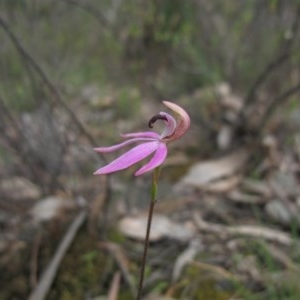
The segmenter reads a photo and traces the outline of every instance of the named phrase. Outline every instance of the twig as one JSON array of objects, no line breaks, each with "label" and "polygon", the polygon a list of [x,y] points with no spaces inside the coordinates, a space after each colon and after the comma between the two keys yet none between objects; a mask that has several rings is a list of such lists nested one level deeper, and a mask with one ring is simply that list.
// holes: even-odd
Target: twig
[{"label": "twig", "polygon": [[254,99],[258,89],[265,81],[271,74],[274,71],[278,68],[286,61],[290,58],[290,53],[286,53],[282,54],[274,60],[269,64],[266,67],[258,77],[257,77],[252,86],[251,86],[245,101],[243,110],[241,110],[241,113],[243,113],[247,110],[248,106],[252,103]]},{"label": "twig", "polygon": [[[94,146],[97,144],[94,138],[85,128],[76,115],[69,107],[65,102],[59,92],[51,81],[48,76],[42,68],[37,62],[25,49],[21,44],[13,32],[12,32],[7,24],[0,15],[0,25],[6,34],[10,39],[15,47],[18,51],[21,56],[28,62],[41,78],[45,84],[48,88],[53,98],[69,115],[74,124],[76,125],[79,130],[88,140],[91,145]],[[109,176],[106,176],[105,187],[105,200],[106,204],[108,203],[110,198],[111,192]],[[102,160],[106,165],[107,161],[104,155],[100,153]]]},{"label": "twig", "polygon": [[221,278],[226,279],[237,281],[239,279],[235,275],[229,272],[225,269],[222,267],[214,265],[199,261],[192,261],[191,264],[196,266],[202,271],[207,271],[211,272],[217,276]]},{"label": "twig", "polygon": [[108,300],[116,300],[118,299],[118,295],[120,287],[120,283],[121,275],[119,271],[114,274],[112,282],[110,287],[108,296]]},{"label": "twig", "polygon": [[85,211],[81,211],[73,221],[62,240],[59,245],[50,263],[42,275],[40,280],[36,288],[32,292],[29,297],[29,300],[41,300],[45,299],[48,292],[52,284],[58,269],[63,258],[69,248],[79,229],[85,221],[87,215]]},{"label": "twig", "polygon": [[281,66],[284,62],[290,58],[291,54],[291,49],[295,40],[294,38],[296,34],[299,25],[300,13],[300,5],[298,5],[294,20],[290,30],[291,32],[291,38],[289,39],[285,39],[285,41],[281,47],[279,56],[269,63],[262,72],[257,78],[254,82],[252,86],[251,86],[244,104],[244,112],[250,104],[255,100],[255,96],[258,89],[265,81],[271,74],[272,72]]},{"label": "twig", "polygon": [[286,246],[290,246],[294,243],[299,242],[294,240],[291,236],[283,232],[264,227],[258,226],[247,225],[235,226],[226,226],[217,224],[209,223],[203,220],[199,214],[195,213],[193,217],[195,223],[199,229],[204,231],[211,232],[219,234],[230,234],[237,235],[248,236],[256,238],[262,238],[270,241],[277,242]]},{"label": "twig", "polygon": [[[36,169],[32,167],[32,158],[26,152],[23,148],[19,146],[19,143],[25,143],[26,140],[22,129],[6,105],[2,95],[0,95],[0,120],[1,138],[5,139],[6,142],[11,149],[17,154],[17,158],[22,160],[24,165],[30,167],[26,170],[28,175],[38,181],[39,179]],[[12,126],[17,133],[17,140],[12,138],[7,134],[6,129],[7,125],[5,123],[5,117],[10,122],[10,126]]]},{"label": "twig", "polygon": [[78,1],[72,0],[63,0],[66,4],[75,6],[81,9],[95,18],[99,23],[102,29],[104,29],[107,33],[111,33],[110,32],[107,28],[108,28],[108,23],[104,16],[105,15],[103,15],[97,11],[96,12],[96,8],[86,3],[82,3]]},{"label": "twig", "polygon": [[125,256],[121,248],[117,245],[113,243],[109,242],[100,242],[99,245],[102,248],[104,248],[109,251],[112,255],[117,264],[118,265],[124,279],[128,286],[133,298],[136,294],[136,289],[132,281],[132,277],[129,272],[128,270],[128,266],[127,262],[128,260]]},{"label": "twig", "polygon": [[288,253],[286,253],[273,245],[264,243],[266,244],[264,245],[275,260],[276,260],[280,263],[287,269],[295,271],[299,271],[299,267],[298,264],[293,262]]},{"label": "twig", "polygon": [[[0,16],[0,26],[4,31],[10,39],[22,57],[28,62],[41,78],[44,82],[48,88],[54,100],[62,106],[69,115],[76,126],[77,126],[81,133],[85,135],[91,144],[95,146],[96,142],[92,135],[86,130],[82,124],[78,119],[76,115],[69,107],[62,98],[61,94],[59,92],[51,81],[48,76],[42,68],[37,62],[25,49],[21,44],[18,39],[6,23]],[[103,161],[106,162],[104,155],[103,157]]]},{"label": "twig", "polygon": [[203,247],[200,241],[201,240],[196,239],[191,241],[189,245],[177,258],[175,262],[173,267],[172,278],[172,282],[176,282],[179,278],[185,266],[191,262]]},{"label": "twig", "polygon": [[38,264],[38,260],[39,250],[41,242],[42,236],[41,231],[38,231],[38,232],[34,240],[31,253],[30,264],[30,283],[31,289],[34,289],[36,287],[37,283]]},{"label": "twig", "polygon": [[[98,233],[98,222],[99,214],[103,209],[103,205],[105,202],[105,197],[104,193],[98,193],[91,202],[89,209],[88,224],[88,228],[89,234],[94,237],[97,237]],[[103,220],[103,224],[100,225],[106,226],[108,220]],[[106,213],[103,219],[107,219]],[[107,211],[107,210],[108,209],[104,210]]]},{"label": "twig", "polygon": [[257,127],[257,129],[263,130],[266,125],[269,119],[281,103],[288,98],[299,91],[300,91],[300,81],[299,83],[274,99],[273,100],[269,105],[265,113],[264,112],[264,116],[261,120],[261,121]]}]

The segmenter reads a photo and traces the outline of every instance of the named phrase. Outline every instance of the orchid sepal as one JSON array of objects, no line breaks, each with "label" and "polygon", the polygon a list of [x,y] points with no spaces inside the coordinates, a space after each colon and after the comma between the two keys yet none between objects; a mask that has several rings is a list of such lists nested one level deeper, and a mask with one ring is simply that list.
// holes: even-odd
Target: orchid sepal
[{"label": "orchid sepal", "polygon": [[178,139],[186,133],[190,127],[190,118],[188,114],[183,108],[176,104],[172,102],[168,101],[163,101],[163,104],[174,112],[177,116],[177,122],[176,127],[172,135],[166,137],[167,142],[168,141],[173,141]]}]

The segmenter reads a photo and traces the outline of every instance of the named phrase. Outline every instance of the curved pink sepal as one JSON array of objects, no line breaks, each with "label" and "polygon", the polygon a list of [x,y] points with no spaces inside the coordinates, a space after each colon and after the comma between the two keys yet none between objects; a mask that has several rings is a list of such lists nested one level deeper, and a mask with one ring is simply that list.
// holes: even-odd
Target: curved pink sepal
[{"label": "curved pink sepal", "polygon": [[106,153],[107,153],[115,151],[123,147],[132,143],[138,142],[142,142],[153,141],[153,138],[135,138],[128,140],[122,143],[107,147],[98,147],[93,149],[97,152]]},{"label": "curved pink sepal", "polygon": [[116,159],[109,164],[97,170],[94,174],[95,175],[107,174],[115,172],[129,167],[145,158],[154,152],[158,147],[158,142],[156,141],[152,141],[154,142],[149,142],[141,144],[133,148]]},{"label": "curved pink sepal", "polygon": [[126,138],[152,138],[157,139],[159,138],[159,134],[155,132],[147,131],[145,132],[139,132],[133,133],[121,134],[121,137]]},{"label": "curved pink sepal", "polygon": [[186,133],[190,126],[190,118],[186,111],[181,107],[174,103],[169,101],[163,101],[163,104],[177,114],[177,124],[176,128],[171,136],[167,136],[165,140],[167,141],[171,141],[175,140],[179,138]]},{"label": "curved pink sepal", "polygon": [[148,163],[135,172],[135,176],[138,176],[150,171],[161,165],[165,160],[167,156],[167,148],[166,144],[162,143],[160,143],[154,155]]}]

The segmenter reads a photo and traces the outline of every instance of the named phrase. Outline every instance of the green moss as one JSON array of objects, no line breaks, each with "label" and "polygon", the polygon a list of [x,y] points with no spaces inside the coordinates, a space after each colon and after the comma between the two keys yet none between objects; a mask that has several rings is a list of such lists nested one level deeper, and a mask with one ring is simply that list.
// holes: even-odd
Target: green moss
[{"label": "green moss", "polygon": [[227,300],[231,298],[233,294],[233,291],[222,289],[219,283],[225,279],[220,280],[213,275],[201,270],[196,266],[191,265],[185,269],[184,273],[181,280],[176,288],[175,295],[172,295],[177,299],[182,299],[205,300],[209,299],[220,300]]},{"label": "green moss", "polygon": [[114,227],[112,228],[108,231],[107,237],[109,241],[119,244],[123,244],[125,241],[126,240],[125,235],[122,234],[118,229],[119,228]]},{"label": "green moss", "polygon": [[106,287],[102,286],[109,279],[111,274],[113,271],[113,261],[106,252],[101,251],[97,246],[96,241],[86,234],[86,232],[81,232],[74,243],[61,265],[52,289],[49,295],[48,300],[56,299],[67,300],[71,299],[76,300],[84,299],[87,294],[95,296],[102,294],[105,294]]},{"label": "green moss", "polygon": [[165,281],[162,281],[158,282],[154,287],[153,286],[151,290],[153,293],[157,293],[159,294],[167,289],[169,285],[169,283]]}]

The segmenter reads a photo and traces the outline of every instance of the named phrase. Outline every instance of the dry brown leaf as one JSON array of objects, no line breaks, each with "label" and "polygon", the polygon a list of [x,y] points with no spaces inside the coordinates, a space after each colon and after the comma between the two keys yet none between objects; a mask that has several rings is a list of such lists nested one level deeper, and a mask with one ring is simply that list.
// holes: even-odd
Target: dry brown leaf
[{"label": "dry brown leaf", "polygon": [[256,180],[248,178],[247,178],[242,181],[242,189],[246,191],[251,193],[260,195],[264,197],[271,197],[272,193],[270,185],[266,182],[261,180]]},{"label": "dry brown leaf", "polygon": [[194,259],[197,254],[203,247],[201,243],[198,239],[195,239],[190,242],[188,247],[178,256],[176,260],[173,268],[172,277],[173,282],[177,281],[179,278],[181,274],[184,267]]},{"label": "dry brown leaf", "polygon": [[235,202],[253,204],[259,204],[266,203],[268,199],[265,198],[261,196],[248,194],[242,192],[238,190],[234,190],[229,193],[228,196],[229,199]]},{"label": "dry brown leaf", "polygon": [[229,191],[235,187],[236,186],[237,186],[241,179],[241,176],[239,175],[233,175],[233,176],[210,183],[203,187],[204,190],[208,192],[220,193],[224,193]]},{"label": "dry brown leaf", "polygon": [[185,184],[190,185],[198,187],[204,187],[212,182],[233,174],[240,170],[248,158],[250,153],[245,149],[240,149],[227,156],[223,157],[219,159],[206,161],[198,163],[191,168],[186,176],[181,180]]},{"label": "dry brown leaf", "polygon": [[49,196],[42,200],[41,200],[33,206],[30,213],[34,221],[39,222],[48,221],[57,217],[63,212],[67,210],[71,210],[75,208],[75,203],[70,200],[62,198],[55,196]]},{"label": "dry brown leaf", "polygon": [[[183,224],[175,223],[165,216],[161,215],[154,215],[152,221],[151,229],[150,234],[149,241],[157,241],[167,237],[173,239],[181,241],[187,241],[191,239],[195,233],[195,227],[191,226],[188,224]],[[143,241],[145,237],[147,222],[147,215],[139,215],[141,216],[130,217],[126,217],[121,220],[119,224],[120,231],[128,237]]]}]

